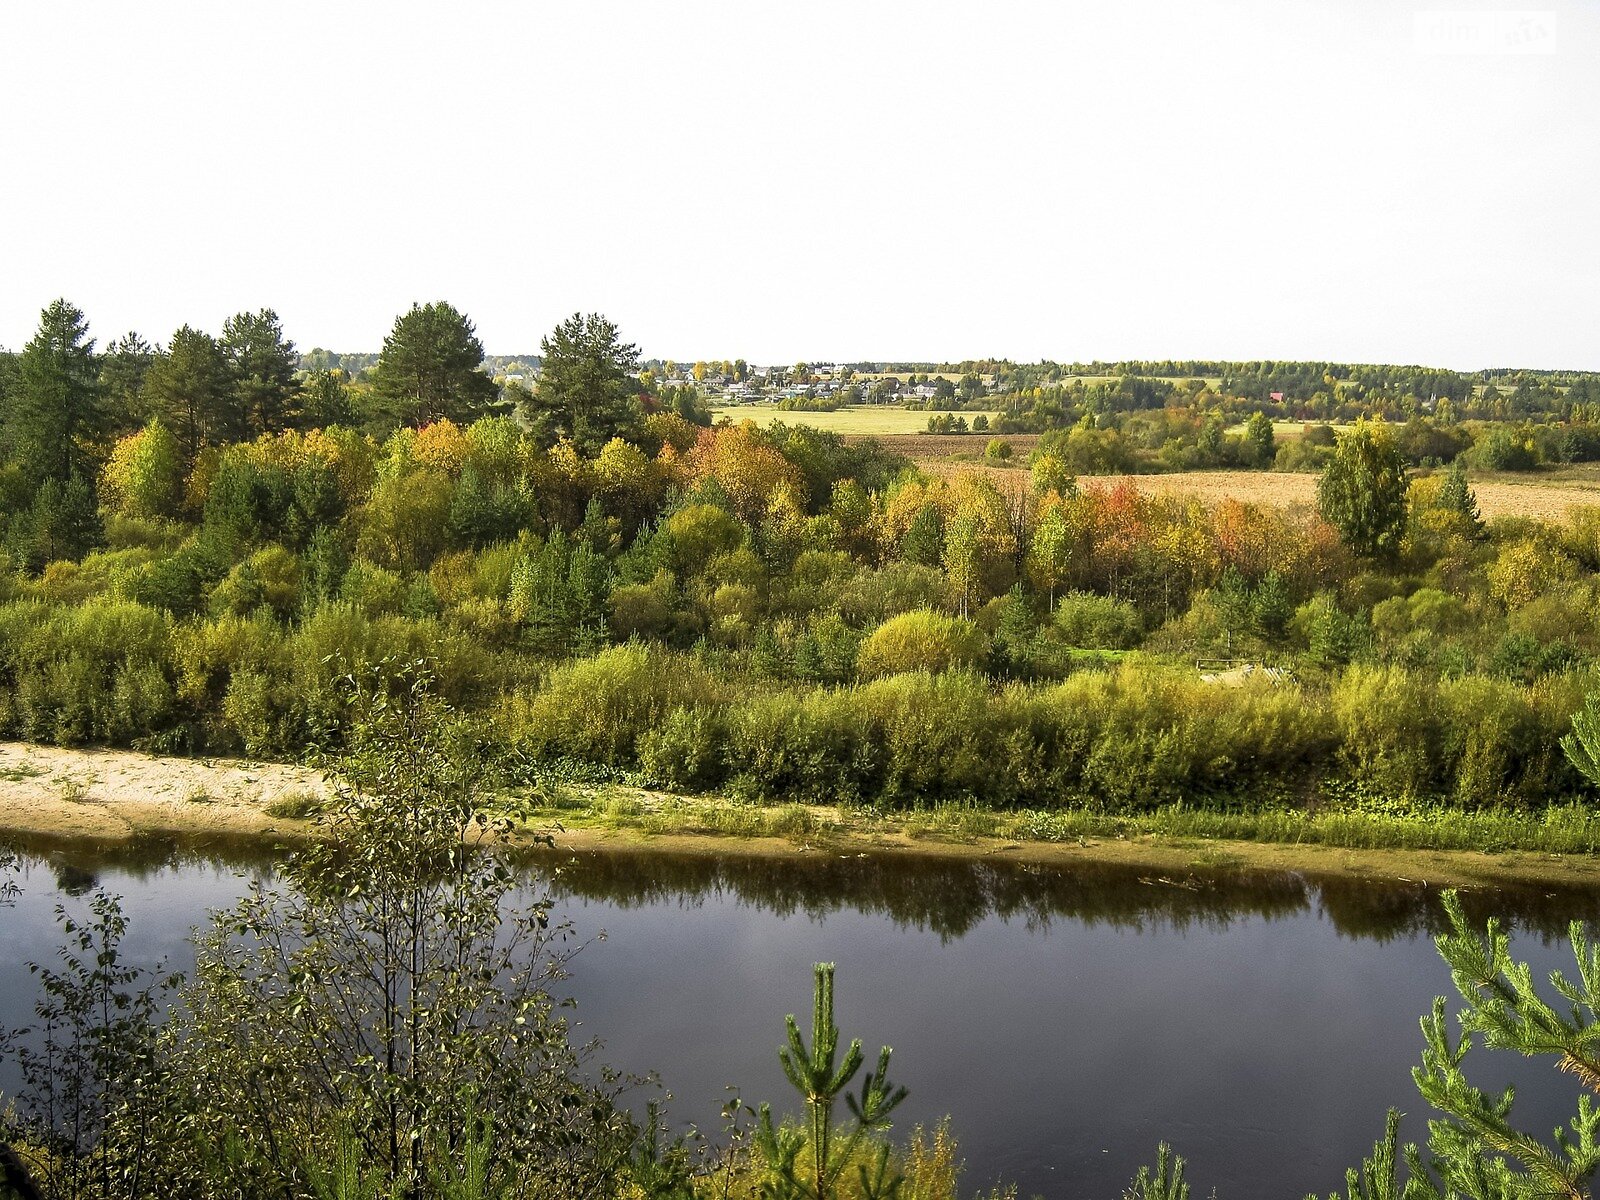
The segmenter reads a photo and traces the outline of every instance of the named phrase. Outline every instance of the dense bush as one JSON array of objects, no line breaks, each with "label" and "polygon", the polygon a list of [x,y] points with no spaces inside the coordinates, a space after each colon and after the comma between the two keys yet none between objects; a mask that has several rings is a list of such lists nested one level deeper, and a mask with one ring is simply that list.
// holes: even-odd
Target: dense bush
[{"label": "dense bush", "polygon": [[973,667],[983,658],[984,636],[972,622],[927,610],[918,610],[893,617],[877,628],[860,646],[857,662],[860,673],[867,678],[916,671],[943,671]]}]

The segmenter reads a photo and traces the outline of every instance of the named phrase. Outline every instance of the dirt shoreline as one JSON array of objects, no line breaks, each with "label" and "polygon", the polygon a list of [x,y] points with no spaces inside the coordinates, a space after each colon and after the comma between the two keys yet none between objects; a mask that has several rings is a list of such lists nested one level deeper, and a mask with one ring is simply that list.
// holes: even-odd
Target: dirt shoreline
[{"label": "dirt shoreline", "polygon": [[[1310,844],[1289,844],[1142,835],[1064,843],[982,838],[912,837],[893,829],[798,839],[694,833],[646,833],[636,829],[574,827],[553,830],[557,847],[568,851],[657,852],[784,858],[862,851],[914,856],[988,858],[1040,865],[1113,864],[1170,872],[1196,869],[1293,872],[1307,875],[1457,885],[1537,883],[1569,887],[1600,887],[1600,856],[1451,851],[1357,850]],[[0,741],[0,833],[34,838],[118,843],[155,835],[202,840],[212,836],[282,842],[317,836],[314,822],[288,814],[329,791],[321,773],[305,767],[221,758],[187,759],[108,749],[73,749]]]}]

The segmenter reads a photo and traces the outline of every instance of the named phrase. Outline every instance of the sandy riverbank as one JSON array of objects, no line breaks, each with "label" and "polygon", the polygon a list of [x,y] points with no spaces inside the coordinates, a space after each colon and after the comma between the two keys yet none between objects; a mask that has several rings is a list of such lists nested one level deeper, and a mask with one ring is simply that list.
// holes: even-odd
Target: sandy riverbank
[{"label": "sandy riverbank", "polygon": [[50,836],[119,840],[151,833],[265,835],[303,822],[285,821],[269,812],[276,805],[326,794],[321,774],[301,767],[228,759],[159,757],[132,751],[105,749],[73,749],[0,741],[0,831]]},{"label": "sandy riverbank", "polygon": [[[561,814],[554,840],[564,850],[653,851],[781,857],[866,851],[914,855],[987,857],[1058,866],[1087,862],[1120,864],[1173,873],[1198,868],[1297,872],[1312,875],[1417,881],[1450,886],[1508,882],[1600,887],[1600,856],[1413,850],[1373,850],[1145,835],[1057,843],[913,835],[889,821],[814,837],[744,837],[688,832],[647,832],[627,827],[584,827],[582,814]],[[0,741],[0,833],[114,842],[156,834],[201,840],[213,836],[289,839],[315,835],[313,822],[287,814],[303,810],[305,801],[327,795],[328,785],[319,773],[303,767],[220,758],[185,759],[118,750],[61,748]]]}]

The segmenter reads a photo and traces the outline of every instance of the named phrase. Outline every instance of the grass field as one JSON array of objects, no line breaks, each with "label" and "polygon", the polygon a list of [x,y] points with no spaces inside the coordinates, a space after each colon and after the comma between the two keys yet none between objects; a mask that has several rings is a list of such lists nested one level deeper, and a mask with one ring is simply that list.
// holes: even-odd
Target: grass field
[{"label": "grass field", "polygon": [[[860,405],[829,412],[784,411],[766,403],[712,408],[714,418],[720,420],[724,417],[735,423],[749,419],[762,428],[778,420],[790,425],[803,425],[844,435],[865,436],[909,435],[925,431],[931,412],[883,405]],[[978,413],[957,413],[970,421]],[[980,443],[976,449],[980,454],[983,447]],[[991,419],[997,414],[990,412]]]},{"label": "grass field", "polygon": [[[1241,471],[1198,471],[1178,474],[1095,477],[1080,477],[1079,483],[1100,482],[1115,484],[1126,480],[1148,495],[1164,492],[1193,494],[1209,505],[1228,498],[1281,507],[1315,506],[1317,474]],[[1556,475],[1519,475],[1506,473],[1470,480],[1484,519],[1516,516],[1565,521],[1573,510],[1600,504],[1600,470],[1590,468],[1586,470],[1569,469]]]}]

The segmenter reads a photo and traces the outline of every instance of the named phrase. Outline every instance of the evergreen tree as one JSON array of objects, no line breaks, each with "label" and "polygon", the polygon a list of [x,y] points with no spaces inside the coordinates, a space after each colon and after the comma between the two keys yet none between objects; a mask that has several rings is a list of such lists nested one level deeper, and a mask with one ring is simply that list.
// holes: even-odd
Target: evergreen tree
[{"label": "evergreen tree", "polygon": [[638,347],[621,341],[617,326],[598,313],[573,314],[541,342],[542,360],[537,388],[527,405],[527,415],[543,442],[550,444],[562,437],[570,438],[583,453],[595,453],[614,436],[628,434],[636,420],[639,383],[633,376],[638,366]]},{"label": "evergreen tree", "polygon": [[375,389],[386,416],[404,425],[419,426],[445,417],[464,425],[482,416],[499,391],[493,381],[479,370],[485,353],[470,320],[445,301],[416,305],[397,318],[373,373]]},{"label": "evergreen tree", "polygon": [[926,504],[914,517],[901,540],[898,554],[903,561],[918,565],[936,567],[940,565],[944,554],[944,537],[942,520],[938,509],[933,504]]},{"label": "evergreen tree", "polygon": [[73,477],[88,477],[93,471],[87,445],[98,435],[100,424],[98,367],[84,314],[65,300],[58,299],[42,312],[38,330],[22,351],[17,366],[17,375],[7,407],[13,453],[25,473],[38,485],[50,479],[62,483]]},{"label": "evergreen tree", "polygon": [[281,431],[290,425],[296,413],[299,389],[297,381],[298,356],[293,342],[285,339],[277,313],[270,309],[263,309],[257,312],[236,314],[224,324],[220,347],[228,364],[235,405],[245,432],[250,436]]},{"label": "evergreen tree", "polygon": [[1439,507],[1464,517],[1476,533],[1482,530],[1481,517],[1475,496],[1468,482],[1464,461],[1458,456],[1446,471],[1438,496]]},{"label": "evergreen tree", "polygon": [[302,406],[301,423],[308,428],[325,428],[332,425],[349,425],[354,415],[349,388],[343,370],[314,370],[306,381],[301,397]]},{"label": "evergreen tree", "polygon": [[[904,1177],[889,1165],[889,1145],[880,1142],[870,1159],[863,1159],[869,1137],[889,1128],[889,1116],[907,1096],[906,1088],[891,1084],[887,1076],[891,1049],[881,1048],[875,1069],[865,1074],[858,1095],[847,1091],[864,1063],[861,1042],[854,1038],[839,1061],[840,1033],[834,1017],[834,963],[816,963],[811,1044],[807,1045],[793,1014],[787,1018],[787,1044],[779,1050],[780,1063],[789,1082],[804,1099],[807,1112],[802,1130],[775,1127],[769,1104],[760,1108],[756,1138],[773,1178],[764,1194],[774,1200],[832,1200],[846,1194],[858,1194],[870,1200],[886,1200],[899,1194]],[[835,1111],[842,1096],[853,1119],[840,1124]],[[857,1188],[845,1187],[851,1166],[855,1168]]]},{"label": "evergreen tree", "polygon": [[178,439],[186,465],[191,465],[204,447],[238,439],[244,433],[227,360],[220,344],[208,334],[185,325],[175,332],[170,347],[151,364],[145,377],[143,395],[147,412],[160,417]]},{"label": "evergreen tree", "polygon": [[1269,641],[1277,641],[1283,638],[1294,611],[1294,605],[1287,586],[1277,571],[1268,571],[1255,588],[1251,603],[1253,621],[1258,632]]},{"label": "evergreen tree", "polygon": [[112,344],[101,359],[99,376],[107,429],[113,436],[131,431],[145,423],[145,413],[142,396],[145,377],[156,356],[154,347],[137,332],[129,332]]},{"label": "evergreen tree", "polygon": [[1560,739],[1560,745],[1569,762],[1591,785],[1600,788],[1600,691],[1588,696],[1584,707],[1571,717],[1572,730]]},{"label": "evergreen tree", "polygon": [[74,473],[65,480],[48,478],[39,486],[29,507],[15,517],[9,528],[7,542],[30,571],[38,572],[51,562],[79,559],[101,540],[102,531],[93,487],[85,476]]}]

